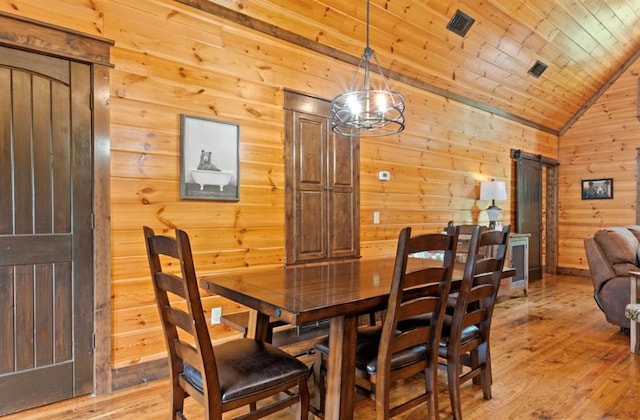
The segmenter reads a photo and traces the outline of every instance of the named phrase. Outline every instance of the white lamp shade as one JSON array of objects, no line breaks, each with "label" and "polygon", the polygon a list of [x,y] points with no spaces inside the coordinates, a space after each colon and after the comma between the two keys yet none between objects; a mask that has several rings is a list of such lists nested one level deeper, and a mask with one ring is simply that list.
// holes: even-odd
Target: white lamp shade
[{"label": "white lamp shade", "polygon": [[505,182],[492,180],[488,181],[481,182],[480,191],[480,200],[506,200],[507,198]]}]

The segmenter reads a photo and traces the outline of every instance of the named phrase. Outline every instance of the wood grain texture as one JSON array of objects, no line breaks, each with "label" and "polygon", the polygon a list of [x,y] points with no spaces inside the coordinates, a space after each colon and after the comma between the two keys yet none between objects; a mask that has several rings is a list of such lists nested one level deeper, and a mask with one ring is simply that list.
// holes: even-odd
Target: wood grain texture
[{"label": "wood grain texture", "polygon": [[[559,190],[560,206],[558,214],[560,230],[559,266],[578,269],[588,269],[584,248],[583,239],[592,235],[602,227],[626,225],[636,223],[637,207],[637,149],[640,145],[637,133],[640,128],[640,123],[636,117],[637,109],[637,81],[640,70],[640,64],[634,63],[594,106],[560,138],[559,158],[560,162]],[[612,200],[581,200],[581,179],[614,178],[614,193]]]},{"label": "wood grain texture", "polygon": [[[495,309],[492,330],[492,365],[493,371],[492,400],[483,400],[480,387],[467,383],[461,387],[463,417],[468,418],[591,418],[639,418],[640,408],[632,402],[640,398],[640,373],[636,357],[629,352],[629,337],[607,322],[592,300],[592,283],[585,278],[565,276],[546,276],[543,280],[531,283],[527,299],[519,294],[499,299]],[[98,397],[87,396],[4,417],[7,420],[23,419],[34,420],[45,417],[52,420],[85,420],[103,418],[136,419],[143,415],[148,418],[166,418],[169,408],[169,383],[165,378]],[[451,418],[449,398],[446,389],[446,373],[439,371],[439,398],[440,418]],[[375,402],[356,394],[355,419],[375,418]],[[417,378],[400,384],[392,395],[406,395],[415,387],[423,387],[423,380]],[[425,418],[426,407],[420,407],[396,418],[407,420]],[[187,402],[186,414],[194,418],[202,416],[198,403]],[[294,419],[293,412],[283,412],[268,418],[274,420]],[[285,347],[293,352],[310,347],[309,341]],[[310,364],[313,356],[303,356],[303,360]],[[563,398],[557,398],[561,390],[572,390],[563,394]]]},{"label": "wood grain texture", "polygon": [[[109,92],[98,99],[109,106],[111,137],[108,146],[110,176],[101,182],[101,190],[109,194],[108,208],[99,210],[102,224],[101,238],[109,241],[112,258],[97,257],[114,291],[101,290],[114,307],[110,317],[127,321],[111,323],[112,366],[127,366],[156,357],[162,346],[155,341],[158,327],[149,313],[143,316],[151,322],[136,324],[131,316],[149,289],[141,226],[146,223],[159,230],[178,226],[195,235],[195,261],[199,274],[260,269],[284,264],[285,223],[284,132],[283,92],[285,88],[329,99],[343,90],[353,75],[354,66],[171,0],[85,2],[78,0],[25,0],[18,3],[0,0],[0,10],[112,39]],[[511,148],[555,158],[558,152],[557,136],[418,87],[394,81],[393,85],[407,96],[407,128],[400,135],[360,143],[361,228],[360,243],[364,259],[394,255],[397,232],[408,224],[421,233],[439,231],[450,221],[487,223],[486,202],[478,200],[478,184],[491,177],[512,183],[513,171],[509,152]],[[198,202],[179,199],[180,113],[240,124],[240,201],[236,203]],[[320,3],[310,2],[308,11],[300,4],[289,4],[291,11],[278,2],[254,0],[241,12],[297,32],[310,39],[329,39],[331,44],[357,57],[362,52],[363,10],[351,1],[332,0],[326,18]],[[461,73],[454,83],[449,67],[427,76],[430,82],[441,80],[461,94],[472,91],[468,73]],[[446,24],[448,11],[438,5],[406,0],[403,4],[438,15],[433,25]],[[387,23],[376,16],[376,25],[394,32],[375,43],[407,35],[406,28],[394,29],[400,9],[393,3],[395,17]],[[408,56],[422,56],[404,45],[396,45],[398,60],[389,66],[396,72],[409,67]],[[439,30],[429,35],[429,51],[440,38],[460,56],[465,54]],[[445,63],[430,53],[420,61],[420,73]],[[504,223],[512,223],[512,202],[502,202]],[[379,44],[380,60],[389,63],[393,53]],[[381,169],[391,172],[391,182],[380,182],[376,176]],[[506,89],[498,88],[493,105],[504,101]],[[305,18],[303,25],[298,17],[310,12],[319,22]],[[381,223],[374,226],[372,212],[380,211]],[[223,336],[230,331],[215,327]],[[233,8],[236,2],[219,2]],[[346,12],[336,14],[336,6]],[[528,112],[539,112],[533,105]],[[375,14],[383,10],[376,4]]]},{"label": "wood grain texture", "polygon": [[[536,122],[549,127],[562,128],[562,123],[573,123],[584,110],[580,105],[590,103],[602,95],[609,83],[619,76],[619,70],[634,61],[638,42],[632,34],[637,32],[632,22],[638,19],[638,13],[626,4],[619,6],[594,5],[590,2],[578,2],[570,7],[558,1],[547,1],[534,4],[515,2],[504,4],[493,2],[432,2],[426,3],[413,0],[372,3],[370,24],[372,32],[371,43],[383,63],[391,63],[386,71],[391,78],[455,100],[461,100],[493,114],[524,117],[521,122]],[[240,4],[226,0],[179,0],[226,19],[352,64],[361,52],[359,48],[365,38],[365,9],[356,3],[337,0],[291,5],[284,0],[248,0]],[[456,9],[462,9],[477,21],[472,30],[462,39],[446,31],[445,27]],[[526,73],[537,59],[551,65],[542,79],[536,80]],[[603,65],[601,58],[606,56],[614,64],[609,68]]]}]

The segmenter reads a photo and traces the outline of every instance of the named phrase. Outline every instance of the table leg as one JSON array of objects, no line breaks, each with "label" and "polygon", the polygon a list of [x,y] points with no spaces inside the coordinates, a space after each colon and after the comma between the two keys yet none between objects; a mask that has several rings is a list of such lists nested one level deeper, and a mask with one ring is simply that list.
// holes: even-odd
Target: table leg
[{"label": "table leg", "polygon": [[269,320],[269,316],[255,310],[250,310],[248,325],[247,337],[257,339],[260,341],[270,341]]},{"label": "table leg", "polygon": [[327,370],[327,385],[325,405],[325,420],[351,420],[353,416],[353,406],[355,379],[355,351],[357,331],[357,316],[339,316],[331,319],[329,335],[329,350]]}]

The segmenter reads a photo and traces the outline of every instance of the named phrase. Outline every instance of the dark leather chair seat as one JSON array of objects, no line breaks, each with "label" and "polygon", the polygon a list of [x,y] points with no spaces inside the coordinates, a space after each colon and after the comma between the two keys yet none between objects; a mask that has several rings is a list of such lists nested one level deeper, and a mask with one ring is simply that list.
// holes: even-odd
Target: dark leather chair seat
[{"label": "dark leather chair seat", "polygon": [[[365,371],[371,375],[375,375],[377,371],[377,361],[380,344],[380,338],[383,327],[380,326],[376,327],[366,327],[360,329],[357,336],[356,353],[356,368]],[[427,357],[427,345],[419,345],[393,354],[391,361],[391,369],[396,370],[402,367],[413,364]],[[327,355],[329,350],[328,338],[325,338],[316,344],[315,349]]]},{"label": "dark leather chair seat", "polygon": [[[220,388],[222,400],[228,401],[242,397],[274,387],[308,372],[308,367],[302,362],[293,358],[288,354],[270,344],[250,339],[239,339],[215,346],[215,357],[220,379]],[[201,392],[204,392],[202,377],[199,371],[186,363],[183,372],[185,379]]]}]

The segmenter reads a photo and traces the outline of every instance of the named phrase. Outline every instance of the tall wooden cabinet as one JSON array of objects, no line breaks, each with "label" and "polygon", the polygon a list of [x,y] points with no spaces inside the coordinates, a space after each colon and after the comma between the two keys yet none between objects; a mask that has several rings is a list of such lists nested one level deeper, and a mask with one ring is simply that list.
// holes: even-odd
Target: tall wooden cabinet
[{"label": "tall wooden cabinet", "polygon": [[359,244],[359,139],[336,135],[330,128],[330,102],[325,100],[290,91],[285,91],[285,117],[286,123],[285,140],[286,216],[286,263],[291,264],[359,257]]}]

